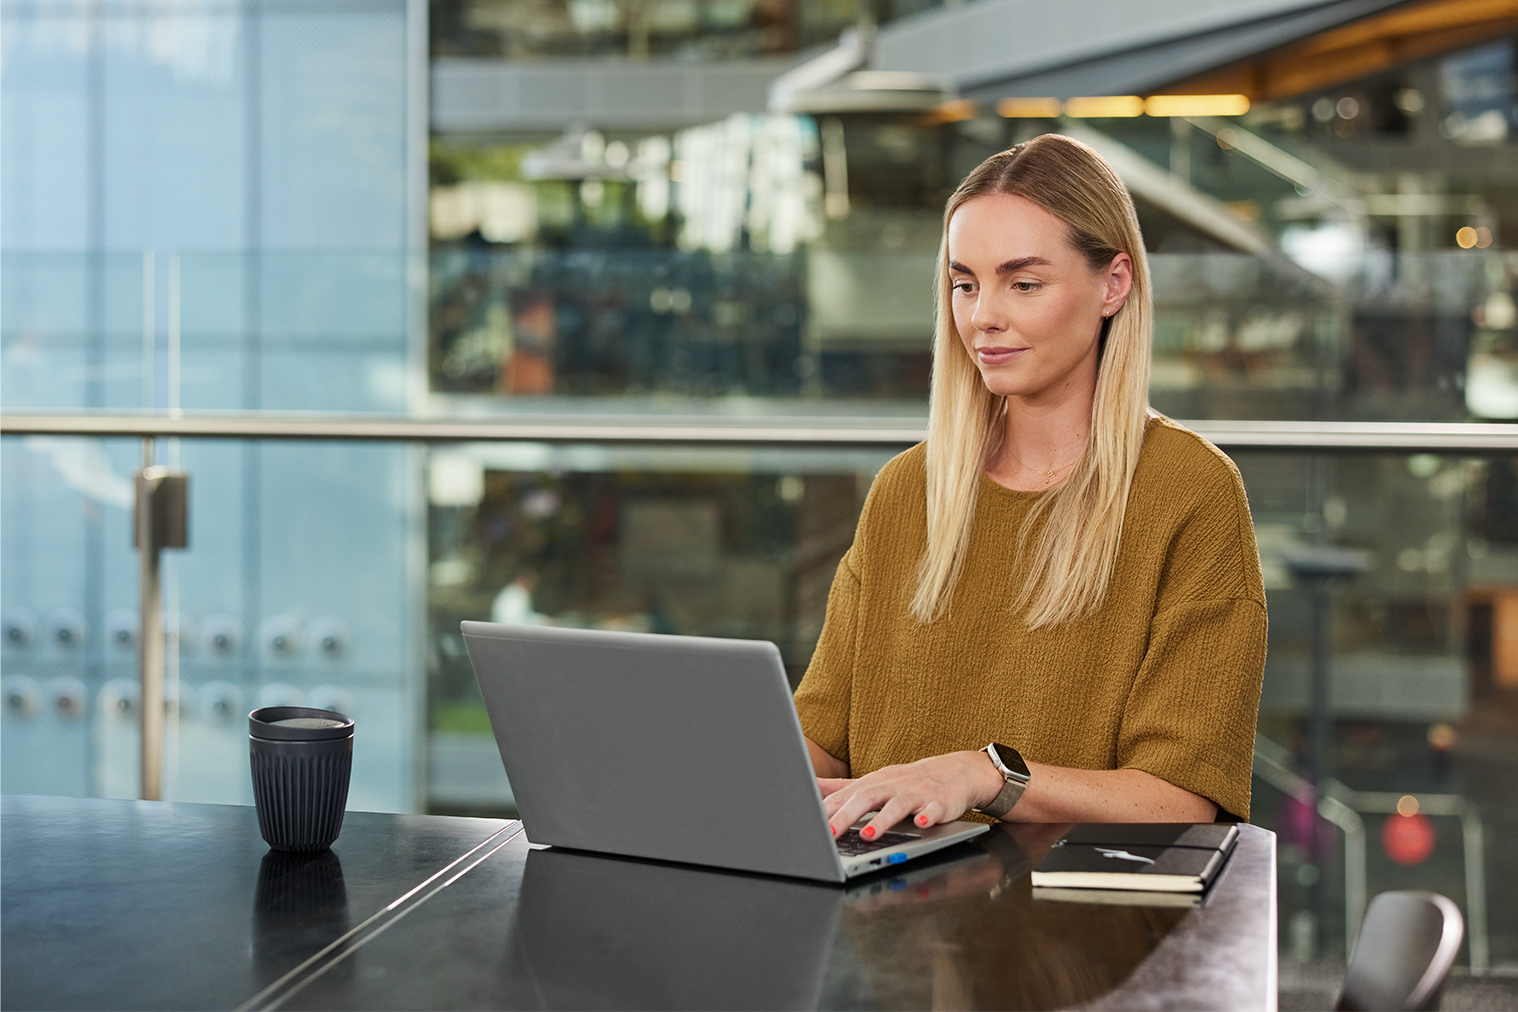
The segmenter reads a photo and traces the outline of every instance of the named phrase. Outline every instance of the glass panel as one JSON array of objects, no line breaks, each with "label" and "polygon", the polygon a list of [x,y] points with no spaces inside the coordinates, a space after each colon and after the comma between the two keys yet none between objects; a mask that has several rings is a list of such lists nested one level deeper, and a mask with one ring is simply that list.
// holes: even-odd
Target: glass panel
[{"label": "glass panel", "polygon": [[8,410],[80,408],[225,410],[239,408],[402,413],[408,403],[409,257],[401,253],[308,252],[252,254],[220,252],[169,254],[148,250],[137,254],[6,253],[0,259],[5,301],[0,313],[0,389]]},{"label": "glass panel", "polygon": [[459,631],[459,620],[474,619],[681,634],[767,639],[778,644],[792,684],[799,681],[819,635],[834,570],[849,544],[868,483],[891,454],[875,451],[622,449],[515,444],[507,446],[462,446],[432,451],[429,466],[429,611],[433,653],[429,695],[431,766],[428,797],[435,811],[511,811],[512,801]]},{"label": "glass panel", "polygon": [[[358,724],[350,805],[363,810],[413,811],[419,748],[421,575],[417,450],[406,446],[339,443],[247,444],[219,441],[169,442],[161,459],[190,472],[190,547],[164,552],[165,621],[169,662],[165,799],[251,804],[245,714],[256,705],[304,703],[348,712]],[[138,797],[138,564],[131,533],[132,474],[142,459],[136,441],[7,437],[0,445],[0,495],[3,499],[4,708],[0,768],[4,792]]]},{"label": "glass panel", "polygon": [[[726,396],[738,411],[764,411],[754,398],[793,398],[818,411],[845,400],[921,413],[928,389],[932,324],[933,250],[861,251],[820,248],[789,255],[660,250],[447,250],[431,256],[431,383],[439,393],[485,395],[496,410],[553,408],[554,397],[596,397],[631,410],[702,410],[708,398]],[[1353,259],[1342,286],[1286,261],[1227,254],[1155,253],[1149,257],[1155,289],[1155,346],[1151,393],[1156,408],[1180,418],[1447,420],[1518,418],[1518,384],[1510,304],[1516,268],[1505,256],[1474,251]]]},{"label": "glass panel", "polygon": [[[1282,952],[1287,959],[1345,956],[1346,889],[1363,898],[1393,888],[1434,888],[1459,902],[1471,921],[1464,962],[1474,953],[1489,966],[1518,958],[1518,926],[1506,897],[1508,856],[1499,841],[1514,808],[1508,754],[1518,737],[1518,671],[1509,647],[1518,617],[1518,486],[1512,459],[1482,460],[1432,455],[1313,455],[1235,453],[1250,496],[1266,579],[1270,626],[1253,818],[1281,835]],[[779,644],[793,681],[803,672],[819,631],[833,570],[850,540],[863,494],[886,454],[864,452],[637,450],[513,445],[453,447],[431,451],[429,467],[430,805],[438,812],[511,812],[511,798],[457,627],[461,618],[771,639]],[[1334,582],[1326,611],[1333,748],[1325,764],[1347,806],[1338,821],[1364,829],[1364,850],[1339,827],[1314,820],[1298,793],[1309,768],[1314,598],[1287,561],[1321,544],[1363,550],[1369,570]],[[1473,908],[1469,888],[1486,900]]]},{"label": "glass panel", "polygon": [[[1517,509],[1510,458],[1485,461],[1438,456],[1308,456],[1235,453],[1249,492],[1269,601],[1270,641],[1259,728],[1253,821],[1280,833],[1282,958],[1299,960],[1347,955],[1346,897],[1364,899],[1388,889],[1425,887],[1460,902],[1468,917],[1466,958],[1513,960],[1518,925],[1504,908],[1500,833],[1514,806],[1502,753],[1518,736],[1512,680],[1502,650],[1501,602],[1518,587],[1518,547],[1510,519]],[[1316,635],[1326,639],[1331,752],[1321,760],[1333,794],[1335,825],[1316,818],[1298,780],[1311,772],[1313,653]],[[1314,596],[1312,579],[1294,572],[1292,563],[1320,543],[1364,551],[1365,572],[1330,579],[1325,598]],[[1319,630],[1313,619],[1321,607],[1326,624]]]},{"label": "glass panel", "polygon": [[[3,214],[0,218],[0,396],[7,412],[43,409],[401,412],[407,408],[419,264],[408,258],[408,26],[404,2],[156,5],[18,0],[3,6]],[[249,802],[244,713],[265,694],[352,707],[358,721],[353,806],[406,812],[418,806],[424,532],[418,450],[406,445],[165,442],[157,458],[191,472],[191,548],[164,553],[172,697],[165,796],[192,801]],[[138,774],[136,717],[138,562],[131,546],[132,473],[141,465],[141,445],[121,440],[6,438],[1,449],[5,708],[3,790],[135,797]]]}]

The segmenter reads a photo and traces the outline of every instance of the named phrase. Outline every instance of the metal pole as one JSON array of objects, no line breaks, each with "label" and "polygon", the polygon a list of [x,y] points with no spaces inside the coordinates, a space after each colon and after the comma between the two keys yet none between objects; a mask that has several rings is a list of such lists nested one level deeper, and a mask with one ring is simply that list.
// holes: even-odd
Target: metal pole
[{"label": "metal pole", "polygon": [[[1315,796],[1315,808],[1321,804],[1327,779],[1332,775],[1332,745],[1329,680],[1329,609],[1328,576],[1314,575],[1309,577],[1312,618],[1311,714],[1309,776]],[[1326,906],[1323,859],[1326,849],[1323,839],[1325,824],[1315,819],[1313,823],[1313,860],[1320,871],[1310,890],[1314,921],[1314,946],[1320,956],[1324,938],[1323,921]],[[1346,880],[1350,878],[1349,871],[1350,842],[1346,836]],[[1351,919],[1351,912],[1346,909],[1346,921]]]},{"label": "metal pole", "polygon": [[1332,727],[1330,706],[1329,649],[1329,608],[1328,577],[1317,575],[1310,578],[1312,609],[1311,635],[1312,640],[1311,693],[1311,749],[1309,763],[1309,777],[1320,795],[1325,781],[1332,776]]},{"label": "metal pole", "polygon": [[1466,913],[1469,924],[1469,951],[1472,974],[1485,974],[1489,969],[1489,944],[1487,927],[1486,890],[1484,862],[1484,829],[1482,821],[1472,805],[1461,814],[1466,870]]},{"label": "metal pole", "polygon": [[[1290,768],[1291,754],[1275,743],[1257,735],[1253,764],[1254,773],[1286,794],[1303,800],[1317,795],[1315,813],[1342,831],[1344,839],[1346,959],[1352,951],[1359,932],[1366,903],[1367,838],[1363,820],[1354,805],[1355,800],[1365,798],[1364,794],[1349,791],[1338,783],[1324,783],[1321,788],[1302,778]],[[1321,874],[1314,888],[1314,917],[1320,919],[1322,880]],[[1315,945],[1321,941],[1321,923],[1315,922]],[[1314,855],[1315,863],[1321,860],[1319,855]],[[1315,829],[1313,840],[1318,840]]]},{"label": "metal pole", "polygon": [[143,469],[136,479],[136,537],[140,563],[140,618],[139,641],[140,668],[141,794],[143,800],[161,800],[164,734],[164,643],[161,621],[161,594],[160,549],[155,504],[156,487],[160,479],[151,474],[154,467],[154,440],[143,439]]},{"label": "metal pole", "polygon": [[[886,415],[847,419],[818,415],[735,420],[714,415],[609,415],[577,420],[551,414],[522,414],[495,421],[448,417],[334,417],[315,414],[280,414],[250,410],[236,413],[182,415],[102,412],[32,413],[0,411],[0,436],[79,436],[103,438],[179,438],[450,443],[487,442],[744,447],[767,446],[901,449],[922,441],[926,432],[926,420]],[[1518,450],[1518,423],[1401,423],[1183,420],[1184,424],[1226,451],[1411,454],[1428,453],[1506,459]]]},{"label": "metal pole", "polygon": [[[1345,915],[1345,960],[1352,955],[1360,931],[1367,902],[1367,837],[1362,819],[1346,806],[1342,806],[1347,814],[1336,823],[1344,833]],[[1324,803],[1331,799],[1324,798],[1320,805],[1320,812]]]}]

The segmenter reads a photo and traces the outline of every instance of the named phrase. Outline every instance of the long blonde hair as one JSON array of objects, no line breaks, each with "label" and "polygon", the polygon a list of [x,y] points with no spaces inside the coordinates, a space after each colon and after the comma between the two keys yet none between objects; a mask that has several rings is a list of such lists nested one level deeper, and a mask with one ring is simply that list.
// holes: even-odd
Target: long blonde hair
[{"label": "long blonde hair", "polygon": [[1115,568],[1127,497],[1140,452],[1147,418],[1153,301],[1144,246],[1131,196],[1110,166],[1086,145],[1058,134],[1045,134],[989,158],[968,175],[946,204],[935,296],[937,317],[926,459],[927,481],[927,542],[910,611],[921,622],[930,622],[945,614],[967,554],[981,475],[1003,448],[1006,436],[1006,400],[988,390],[961,340],[951,315],[947,225],[956,210],[969,200],[988,194],[1013,194],[1029,199],[1066,223],[1071,241],[1093,271],[1106,268],[1120,251],[1132,259],[1132,287],[1126,302],[1105,324],[1089,434],[1085,449],[1069,475],[1036,503],[1024,523],[1019,554],[1041,516],[1048,520],[1034,550],[1030,572],[1014,607],[1029,606],[1025,622],[1031,628],[1051,627],[1094,612],[1103,597]]}]

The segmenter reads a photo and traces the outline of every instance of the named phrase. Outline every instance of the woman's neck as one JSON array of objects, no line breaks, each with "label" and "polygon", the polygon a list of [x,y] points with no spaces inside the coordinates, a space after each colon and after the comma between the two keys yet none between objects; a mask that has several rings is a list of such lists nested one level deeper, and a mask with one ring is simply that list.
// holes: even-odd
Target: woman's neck
[{"label": "woman's neck", "polygon": [[1050,403],[1032,403],[1017,397],[1006,398],[1006,427],[1001,449],[985,472],[990,478],[1005,487],[1020,491],[1041,491],[1053,486],[1070,474],[1083,454],[1090,432],[1094,389],[1073,391],[1071,395]]}]

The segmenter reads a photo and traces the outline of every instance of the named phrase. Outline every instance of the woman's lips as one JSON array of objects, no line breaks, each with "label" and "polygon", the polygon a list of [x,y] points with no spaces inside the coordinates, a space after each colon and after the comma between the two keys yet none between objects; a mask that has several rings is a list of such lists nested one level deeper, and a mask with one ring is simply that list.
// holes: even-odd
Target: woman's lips
[{"label": "woman's lips", "polygon": [[1010,361],[1028,349],[1024,348],[996,347],[986,347],[975,350],[978,360],[981,364],[988,365],[1002,364]]}]

